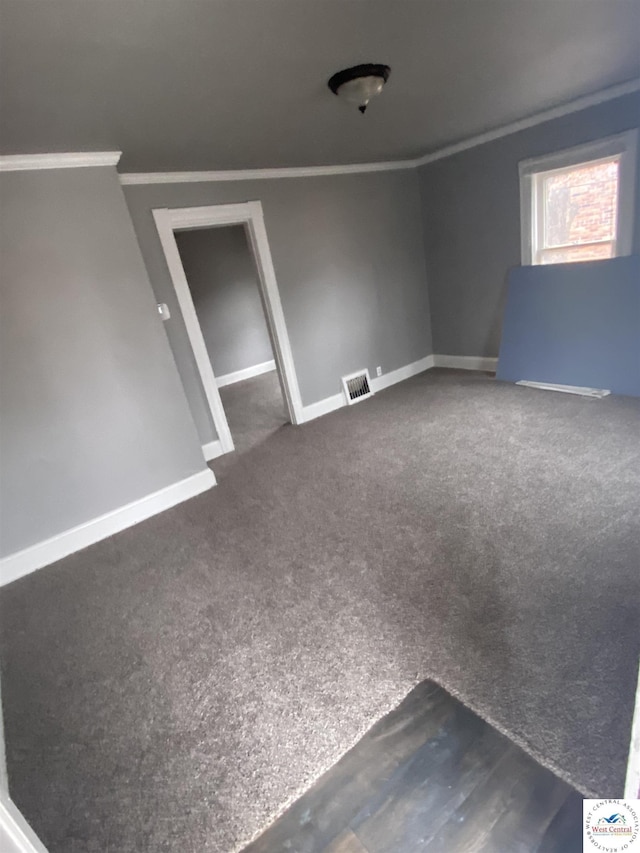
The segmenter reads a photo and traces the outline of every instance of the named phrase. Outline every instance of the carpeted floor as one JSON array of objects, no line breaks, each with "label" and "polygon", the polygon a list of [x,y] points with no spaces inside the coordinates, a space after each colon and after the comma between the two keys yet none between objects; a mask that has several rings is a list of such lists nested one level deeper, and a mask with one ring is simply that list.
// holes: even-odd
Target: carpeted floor
[{"label": "carpeted floor", "polygon": [[435,370],[302,427],[282,426],[231,459],[217,460],[221,484],[210,492],[1,590],[3,690],[12,795],[53,853],[228,853],[249,840],[421,680],[431,677],[586,793],[621,796],[637,666],[640,589],[640,400],[612,397],[597,401],[506,385],[479,374]]},{"label": "carpeted floor", "polygon": [[236,453],[223,456],[215,463],[216,471],[228,470],[234,466],[238,455],[268,440],[271,435],[287,423],[288,419],[277,373],[274,371],[221,388],[220,394],[234,442]]}]

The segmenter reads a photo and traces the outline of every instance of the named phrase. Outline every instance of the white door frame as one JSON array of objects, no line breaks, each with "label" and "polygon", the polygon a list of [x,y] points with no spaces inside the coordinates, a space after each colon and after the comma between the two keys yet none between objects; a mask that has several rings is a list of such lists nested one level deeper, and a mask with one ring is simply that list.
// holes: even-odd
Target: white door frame
[{"label": "white door frame", "polygon": [[640,668],[639,670],[635,700],[635,709],[633,719],[628,758],[624,797],[626,799],[637,799],[640,794]]},{"label": "white door frame", "polygon": [[8,842],[9,848],[2,847],[3,853],[47,853],[46,848],[35,834],[18,809],[6,793],[0,791],[0,840]]},{"label": "white door frame", "polygon": [[256,266],[262,299],[273,345],[276,364],[290,420],[295,425],[303,422],[303,407],[266,231],[261,202],[253,201],[244,203],[169,209],[161,208],[152,211],[171,278],[182,314],[223,454],[232,451],[234,446],[215,377],[176,242],[175,231],[243,224],[245,228]]},{"label": "white door frame", "polygon": [[47,853],[46,849],[9,796],[8,777],[5,752],[4,729],[2,710],[2,699],[0,695],[0,848],[3,853]]}]

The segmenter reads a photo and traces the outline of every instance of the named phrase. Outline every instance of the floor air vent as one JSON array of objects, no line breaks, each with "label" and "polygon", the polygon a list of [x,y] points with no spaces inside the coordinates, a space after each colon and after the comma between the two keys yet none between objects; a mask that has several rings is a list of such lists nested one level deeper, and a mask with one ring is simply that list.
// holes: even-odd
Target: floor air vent
[{"label": "floor air vent", "polygon": [[350,405],[373,395],[368,370],[364,369],[348,376],[342,377],[342,383],[347,403]]}]

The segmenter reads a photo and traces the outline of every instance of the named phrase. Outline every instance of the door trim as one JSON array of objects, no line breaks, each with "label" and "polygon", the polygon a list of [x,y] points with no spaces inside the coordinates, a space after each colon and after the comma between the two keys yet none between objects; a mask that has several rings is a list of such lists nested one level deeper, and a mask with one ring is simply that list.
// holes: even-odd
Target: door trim
[{"label": "door trim", "polygon": [[10,853],[47,853],[47,850],[18,809],[6,793],[0,791],[0,829],[2,834],[10,840]]},{"label": "door trim", "polygon": [[252,201],[244,203],[180,208],[157,208],[152,211],[172,282],[182,314],[213,421],[224,453],[233,451],[234,444],[221,400],[216,379],[203,336],[175,238],[175,231],[243,224],[258,273],[259,286],[274,350],[275,360],[290,420],[295,425],[303,422],[302,402],[295,367],[265,226],[261,201]]}]

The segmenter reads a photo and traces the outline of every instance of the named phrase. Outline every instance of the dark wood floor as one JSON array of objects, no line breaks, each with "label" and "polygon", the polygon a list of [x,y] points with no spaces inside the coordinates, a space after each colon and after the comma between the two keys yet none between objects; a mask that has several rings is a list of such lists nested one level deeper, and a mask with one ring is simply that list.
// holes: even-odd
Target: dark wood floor
[{"label": "dark wood floor", "polygon": [[582,850],[582,797],[435,684],[426,681],[414,689],[401,705],[373,727],[350,751],[253,843],[243,853],[413,853],[424,850],[433,853],[578,853]]}]

